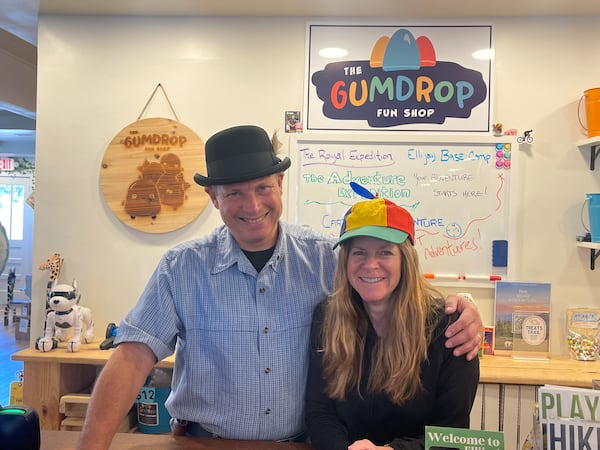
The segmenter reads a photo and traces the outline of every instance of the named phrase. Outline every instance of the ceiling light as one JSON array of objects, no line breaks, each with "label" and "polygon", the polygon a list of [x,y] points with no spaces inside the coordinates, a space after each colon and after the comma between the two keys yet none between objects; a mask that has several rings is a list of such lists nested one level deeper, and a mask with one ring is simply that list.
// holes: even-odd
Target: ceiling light
[{"label": "ceiling light", "polygon": [[346,56],[348,53],[347,49],[332,47],[328,47],[330,48],[324,48],[320,49],[318,53],[321,57],[330,59],[339,58]]},{"label": "ceiling light", "polygon": [[487,49],[483,49],[477,50],[472,53],[472,57],[475,59],[484,60],[489,60],[493,59],[495,54],[494,49],[489,48]]}]

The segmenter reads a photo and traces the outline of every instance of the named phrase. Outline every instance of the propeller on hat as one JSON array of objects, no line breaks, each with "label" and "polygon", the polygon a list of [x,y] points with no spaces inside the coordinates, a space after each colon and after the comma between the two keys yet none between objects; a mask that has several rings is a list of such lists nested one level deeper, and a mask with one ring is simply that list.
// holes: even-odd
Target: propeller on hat
[{"label": "propeller on hat", "polygon": [[369,190],[355,182],[350,182],[349,184],[353,191],[357,194],[367,199],[374,199],[378,197],[370,192]]}]

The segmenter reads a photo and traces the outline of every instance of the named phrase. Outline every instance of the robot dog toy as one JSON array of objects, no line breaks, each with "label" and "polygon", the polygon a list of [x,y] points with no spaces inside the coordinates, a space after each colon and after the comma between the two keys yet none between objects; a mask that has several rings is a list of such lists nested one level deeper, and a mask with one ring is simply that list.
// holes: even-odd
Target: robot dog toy
[{"label": "robot dog toy", "polygon": [[67,343],[67,351],[72,352],[79,351],[82,340],[86,343],[90,343],[94,337],[94,330],[91,309],[79,305],[80,296],[75,278],[72,285],[64,284],[58,284],[54,281],[50,286],[48,297],[49,312],[47,314],[45,332],[44,336],[37,339],[36,348],[42,352],[48,352],[56,348],[59,341],[64,342],[72,334]]}]

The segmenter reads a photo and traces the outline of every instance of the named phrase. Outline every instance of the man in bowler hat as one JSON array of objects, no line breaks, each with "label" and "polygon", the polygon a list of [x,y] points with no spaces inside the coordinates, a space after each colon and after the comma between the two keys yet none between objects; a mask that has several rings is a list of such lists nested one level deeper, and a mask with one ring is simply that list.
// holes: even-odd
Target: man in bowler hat
[{"label": "man in bowler hat", "polygon": [[[281,220],[284,171],[291,165],[289,157],[279,158],[267,132],[256,126],[237,126],[219,132],[207,140],[205,147],[207,175],[195,174],[194,181],[205,188],[224,223],[207,235],[175,246],[164,254],[136,304],[120,324],[115,341],[116,347],[96,382],[78,445],[78,449],[107,449],[122,419],[131,407],[148,374],[157,362],[174,353],[175,359],[171,393],[166,403],[175,433],[229,439],[303,441],[305,430],[303,420],[305,382],[308,365],[308,346],[311,318],[314,307],[330,293],[336,261],[332,238],[313,230]],[[447,300],[447,312],[462,311],[460,318],[448,329],[446,346],[455,347],[454,354],[476,358],[480,342],[481,320],[476,307],[463,297],[451,296]]]}]

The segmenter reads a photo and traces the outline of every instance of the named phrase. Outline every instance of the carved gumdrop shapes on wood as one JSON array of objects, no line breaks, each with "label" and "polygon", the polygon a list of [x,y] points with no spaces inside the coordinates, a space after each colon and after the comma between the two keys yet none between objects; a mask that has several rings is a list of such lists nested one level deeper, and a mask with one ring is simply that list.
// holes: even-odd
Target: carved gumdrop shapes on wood
[{"label": "carved gumdrop shapes on wood", "polygon": [[182,205],[186,199],[185,192],[191,185],[184,178],[180,159],[175,153],[164,153],[158,162],[152,162],[145,160],[138,168],[141,174],[139,179],[130,184],[124,204],[125,212],[133,219],[137,217],[149,216],[154,220],[160,212],[163,204],[176,209]]}]

